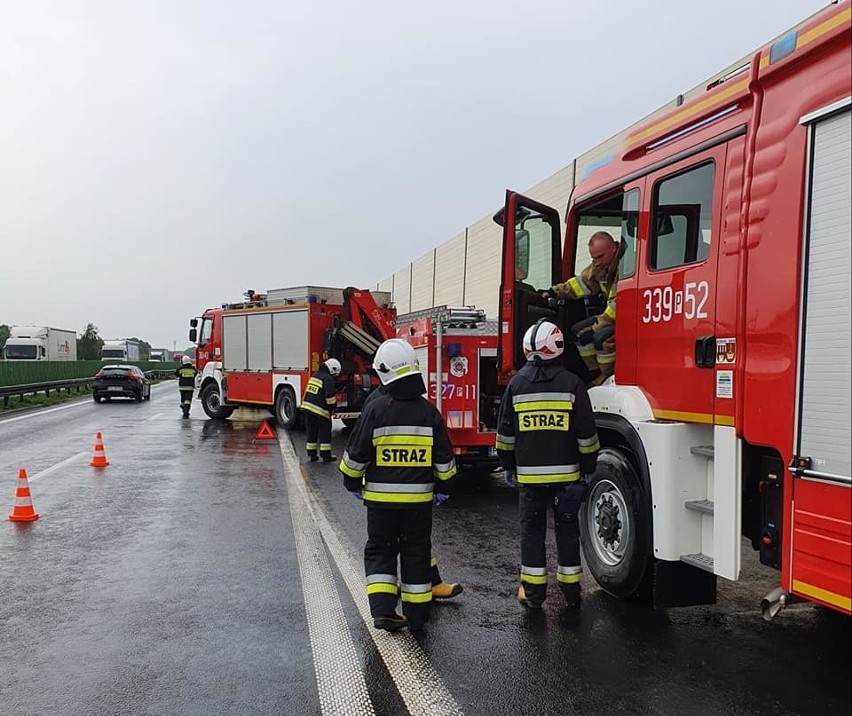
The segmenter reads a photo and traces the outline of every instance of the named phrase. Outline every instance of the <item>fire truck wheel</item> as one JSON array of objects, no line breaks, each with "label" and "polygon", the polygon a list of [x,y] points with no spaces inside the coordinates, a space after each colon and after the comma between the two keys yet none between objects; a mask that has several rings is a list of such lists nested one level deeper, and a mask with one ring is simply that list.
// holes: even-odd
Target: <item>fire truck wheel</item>
[{"label": "fire truck wheel", "polygon": [[643,516],[648,513],[636,471],[625,455],[616,449],[603,449],[599,455],[596,472],[589,487],[589,493],[580,514],[580,528],[583,550],[589,570],[602,588],[617,597],[628,597],[637,591],[648,563],[651,528]]},{"label": "fire truck wheel", "polygon": [[210,383],[202,389],[200,396],[200,400],[205,413],[212,419],[218,419],[222,420],[230,417],[235,408],[222,405],[218,386],[214,383]]},{"label": "fire truck wheel", "polygon": [[279,426],[285,429],[294,429],[298,427],[300,415],[296,403],[295,393],[290,386],[285,386],[279,390],[276,396],[275,405],[275,416]]}]

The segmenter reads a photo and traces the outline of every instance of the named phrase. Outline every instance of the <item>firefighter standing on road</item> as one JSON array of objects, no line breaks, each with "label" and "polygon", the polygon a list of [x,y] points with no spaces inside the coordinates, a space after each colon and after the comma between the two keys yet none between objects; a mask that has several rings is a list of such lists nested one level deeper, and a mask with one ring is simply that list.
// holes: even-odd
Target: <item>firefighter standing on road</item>
[{"label": "firefighter standing on road", "polygon": [[304,396],[300,407],[305,412],[306,430],[306,448],[310,462],[317,462],[319,452],[319,458],[323,463],[332,462],[336,458],[331,452],[331,417],[336,405],[336,390],[334,377],[341,373],[341,364],[336,358],[330,358],[325,361],[307,382]]},{"label": "firefighter standing on road", "polygon": [[[463,592],[463,585],[459,583],[448,583],[443,581],[438,566],[437,559],[432,555],[430,562],[430,578],[432,586],[432,598],[439,601],[451,599],[457,596]],[[380,386],[369,394],[362,407],[362,412],[367,409],[367,406],[374,402],[378,404],[377,410],[382,410],[393,402],[393,398],[389,396],[386,386]]]},{"label": "firefighter standing on road", "polygon": [[[344,476],[344,488],[360,494],[367,509],[367,540],[364,552],[367,592],[375,628],[395,631],[407,625],[414,631],[419,631],[428,620],[432,597],[432,584],[430,574],[432,511],[434,483],[450,479],[457,472],[452,450],[441,413],[423,397],[425,389],[414,349],[403,339],[390,339],[381,344],[376,353],[373,366],[386,389],[388,400],[373,400],[363,411],[352,433],[339,467]],[[403,615],[396,612],[397,601],[401,597]]]},{"label": "firefighter standing on road", "polygon": [[578,377],[564,368],[557,359],[564,352],[564,338],[561,330],[553,322],[541,320],[527,330],[523,340],[523,348],[527,362],[509,382],[501,404],[496,441],[497,452],[507,473],[513,474],[520,489],[519,502],[521,537],[521,569],[518,599],[525,607],[539,609],[546,598],[547,575],[545,542],[548,506],[553,506],[558,562],[557,580],[568,606],[579,607],[581,570],[578,511],[585,496],[586,487],[583,476],[595,472],[599,442],[587,389]]},{"label": "firefighter standing on road", "polygon": [[195,383],[197,372],[196,368],[192,365],[192,360],[190,356],[184,355],[181,360],[181,365],[174,371],[174,375],[178,378],[178,383],[180,398],[180,404],[184,418],[189,418]]},{"label": "firefighter standing on road", "polygon": [[617,276],[621,245],[607,232],[599,231],[592,235],[589,241],[589,251],[592,261],[580,274],[543,292],[543,296],[576,300],[601,295],[607,300],[606,310],[601,314],[579,322],[572,327],[572,332],[576,334],[580,356],[590,371],[597,374],[591,385],[598,385],[614,374],[616,353],[614,329],[615,325]]}]

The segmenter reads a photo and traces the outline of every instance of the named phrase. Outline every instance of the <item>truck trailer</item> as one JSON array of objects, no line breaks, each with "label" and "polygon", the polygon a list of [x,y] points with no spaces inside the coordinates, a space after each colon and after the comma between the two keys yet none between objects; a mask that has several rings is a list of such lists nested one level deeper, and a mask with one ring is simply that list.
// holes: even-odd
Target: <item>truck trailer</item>
[{"label": "truck trailer", "polygon": [[137,341],[130,339],[105,340],[101,350],[101,361],[121,362],[136,361],[141,360],[142,345]]},{"label": "truck trailer", "polygon": [[[567,329],[585,316],[583,301],[552,302],[540,292],[578,275],[585,260],[581,253],[593,231],[607,231],[622,243],[617,295],[615,378],[589,390],[603,449],[580,523],[587,567],[604,590],[621,597],[647,593],[659,607],[715,602],[716,578],[739,579],[743,542],[759,552],[761,562],[780,571],[778,586],[763,599],[764,616],[770,618],[792,600],[809,600],[846,614],[852,613],[852,390],[850,285],[852,86],[852,12],[848,0],[830,6],[755,54],[748,64],[706,87],[704,92],[630,130],[619,152],[590,167],[574,187],[566,211],[563,238],[558,211],[510,190],[496,221],[504,228],[498,369],[504,383],[523,361],[520,338],[533,322],[545,316]],[[573,344],[565,352],[566,364],[581,374],[585,369]]]},{"label": "truck trailer", "polygon": [[43,326],[11,326],[10,335],[4,347],[4,359],[11,361],[73,361],[77,359],[77,337],[74,331]]}]

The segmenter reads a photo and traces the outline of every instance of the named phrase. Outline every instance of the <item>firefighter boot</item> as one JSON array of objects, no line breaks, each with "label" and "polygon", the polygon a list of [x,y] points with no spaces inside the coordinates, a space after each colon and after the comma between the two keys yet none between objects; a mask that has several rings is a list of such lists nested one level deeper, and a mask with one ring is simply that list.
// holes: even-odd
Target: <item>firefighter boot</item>
[{"label": "firefighter boot", "polygon": [[188,404],[184,404],[181,406],[182,412],[182,417],[185,418],[189,418],[190,414],[190,407]]},{"label": "firefighter boot", "polygon": [[327,463],[332,462],[337,460],[336,454],[335,456],[329,451],[320,451],[320,461],[323,463]]},{"label": "firefighter boot", "polygon": [[318,459],[318,457],[316,449],[308,449],[307,452],[308,458],[310,462],[316,462]]},{"label": "firefighter boot", "polygon": [[432,599],[443,600],[454,598],[463,592],[463,586],[458,583],[447,583],[443,581],[437,584],[433,584],[432,589]]},{"label": "firefighter boot", "polygon": [[532,602],[528,600],[525,591],[523,584],[518,589],[517,597],[518,601],[524,606],[530,609],[534,610],[538,610],[542,608],[542,604],[538,602]]},{"label": "firefighter boot", "polygon": [[394,612],[390,614],[379,616],[374,616],[374,628],[392,632],[397,631],[408,625],[408,618]]},{"label": "firefighter boot", "polygon": [[568,584],[561,584],[560,587],[565,600],[565,603],[568,608],[579,608],[581,603],[580,584],[578,583],[572,583]]}]

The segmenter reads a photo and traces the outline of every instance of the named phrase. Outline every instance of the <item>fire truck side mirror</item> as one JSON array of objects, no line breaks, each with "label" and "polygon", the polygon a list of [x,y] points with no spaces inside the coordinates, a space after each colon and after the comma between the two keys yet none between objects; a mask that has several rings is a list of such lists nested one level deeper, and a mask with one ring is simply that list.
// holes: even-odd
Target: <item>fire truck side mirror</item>
[{"label": "fire truck side mirror", "polygon": [[189,339],[190,343],[195,344],[197,340],[197,329],[195,328],[191,328],[189,332]]},{"label": "fire truck side mirror", "polygon": [[196,328],[198,325],[198,319],[196,318],[192,318],[189,323],[191,328]]}]

